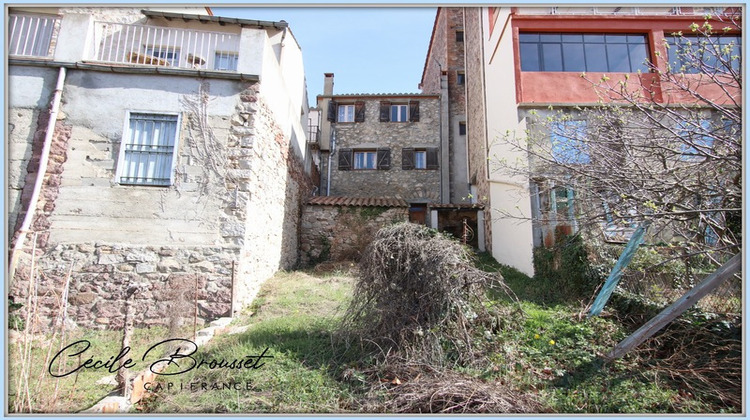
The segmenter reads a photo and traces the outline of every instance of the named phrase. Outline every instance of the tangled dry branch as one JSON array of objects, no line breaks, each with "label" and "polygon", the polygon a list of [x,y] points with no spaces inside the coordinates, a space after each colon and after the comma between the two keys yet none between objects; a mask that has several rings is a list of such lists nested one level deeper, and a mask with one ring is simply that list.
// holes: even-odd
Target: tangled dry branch
[{"label": "tangled dry branch", "polygon": [[500,275],[479,270],[471,263],[471,251],[457,242],[433,230],[411,223],[401,223],[381,229],[366,250],[360,263],[360,277],[356,283],[352,302],[346,314],[340,331],[348,343],[358,342],[365,347],[375,348],[381,355],[395,353],[407,360],[442,366],[448,363],[466,363],[474,359],[476,351],[473,341],[478,334],[498,328],[505,323],[487,302],[486,290],[489,285],[504,290],[509,298],[516,300],[512,292],[504,284]]}]

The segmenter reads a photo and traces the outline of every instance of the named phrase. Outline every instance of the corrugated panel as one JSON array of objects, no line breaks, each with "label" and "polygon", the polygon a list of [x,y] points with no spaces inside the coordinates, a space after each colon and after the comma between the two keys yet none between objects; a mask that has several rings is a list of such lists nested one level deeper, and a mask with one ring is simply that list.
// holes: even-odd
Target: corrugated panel
[{"label": "corrugated panel", "polygon": [[314,205],[347,206],[361,206],[384,207],[409,207],[408,203],[401,199],[386,197],[347,197],[325,196],[321,196],[317,197],[313,197],[308,200],[307,204]]}]

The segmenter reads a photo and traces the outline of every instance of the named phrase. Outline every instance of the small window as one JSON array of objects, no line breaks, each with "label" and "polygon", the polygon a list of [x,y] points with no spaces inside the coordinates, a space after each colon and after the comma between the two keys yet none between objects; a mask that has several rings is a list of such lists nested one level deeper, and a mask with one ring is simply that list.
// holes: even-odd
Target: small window
[{"label": "small window", "polygon": [[354,151],[354,170],[372,170],[376,169],[377,159],[377,152],[373,150],[371,151]]},{"label": "small window", "polygon": [[427,154],[426,150],[416,150],[414,153],[414,168],[417,169],[426,169],[427,167],[426,162],[427,158]]},{"label": "small window", "polygon": [[147,54],[165,61],[171,66],[178,66],[180,61],[180,51],[176,47],[166,46],[155,46],[147,48]]},{"label": "small window", "polygon": [[459,135],[466,135],[466,122],[459,122]]},{"label": "small window", "polygon": [[405,104],[395,104],[391,105],[390,116],[390,122],[405,122],[409,121],[408,114],[408,106]]},{"label": "small window", "polygon": [[338,115],[337,122],[354,122],[355,118],[355,107],[352,103],[352,105],[338,105]]},{"label": "small window", "polygon": [[462,30],[457,30],[456,33],[456,42],[463,42],[464,40],[464,31]]},{"label": "small window", "polygon": [[402,148],[402,170],[406,170],[425,169],[429,170],[438,169],[438,148]]},{"label": "small window", "polygon": [[214,65],[214,70],[227,71],[237,71],[238,61],[238,55],[234,53],[216,52],[215,56]]},{"label": "small window", "polygon": [[552,127],[551,138],[552,147],[551,150],[553,158],[559,163],[566,164],[585,164],[590,163],[590,158],[587,145],[584,141],[586,134],[586,121],[565,121],[557,123]]},{"label": "small window", "polygon": [[464,85],[465,83],[465,74],[463,71],[459,71],[458,73],[457,71],[457,84],[460,85]]},{"label": "small window", "polygon": [[119,162],[117,179],[120,184],[162,186],[171,186],[175,150],[178,136],[179,115],[173,115],[138,113],[130,113],[128,128],[123,136]]}]

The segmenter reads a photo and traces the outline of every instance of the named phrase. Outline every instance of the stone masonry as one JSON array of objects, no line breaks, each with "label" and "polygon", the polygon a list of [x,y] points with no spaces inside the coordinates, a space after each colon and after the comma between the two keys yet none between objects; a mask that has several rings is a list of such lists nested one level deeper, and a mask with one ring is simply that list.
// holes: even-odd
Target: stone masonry
[{"label": "stone masonry", "polygon": [[[438,169],[418,169],[406,170],[402,169],[402,152],[404,148],[440,148],[439,117],[439,99],[433,95],[418,95],[411,97],[390,97],[385,95],[364,97],[349,95],[334,97],[339,104],[352,104],[356,101],[363,101],[365,106],[365,117],[363,122],[341,123],[331,123],[336,139],[335,152],[331,161],[331,196],[374,197],[389,197],[400,198],[409,202],[422,202],[439,201],[440,183],[440,174]],[[338,150],[349,148],[355,150],[373,150],[387,147],[390,151],[390,168],[386,170],[339,170],[338,159]],[[407,103],[418,99],[420,118],[418,122],[380,122],[380,101],[388,101],[393,104]],[[327,162],[325,154],[322,161]],[[325,167],[321,172],[326,173]],[[321,185],[326,185],[325,180]]]},{"label": "stone masonry", "polygon": [[304,207],[302,218],[302,234],[300,240],[300,264],[304,266],[314,265],[326,261],[358,261],[361,254],[379,229],[390,224],[408,221],[408,207],[380,207],[358,206],[328,205],[313,205],[309,204]]}]

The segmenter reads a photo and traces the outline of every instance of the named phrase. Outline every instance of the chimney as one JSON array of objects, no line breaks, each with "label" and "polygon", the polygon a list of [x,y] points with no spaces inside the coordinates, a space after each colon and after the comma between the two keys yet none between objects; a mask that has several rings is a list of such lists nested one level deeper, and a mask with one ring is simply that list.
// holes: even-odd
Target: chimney
[{"label": "chimney", "polygon": [[333,73],[324,73],[325,78],[324,81],[324,90],[323,94],[326,95],[333,95],[334,75]]}]

